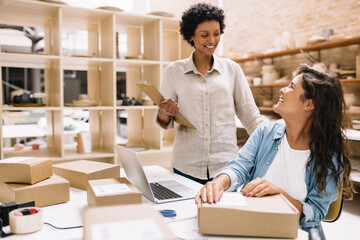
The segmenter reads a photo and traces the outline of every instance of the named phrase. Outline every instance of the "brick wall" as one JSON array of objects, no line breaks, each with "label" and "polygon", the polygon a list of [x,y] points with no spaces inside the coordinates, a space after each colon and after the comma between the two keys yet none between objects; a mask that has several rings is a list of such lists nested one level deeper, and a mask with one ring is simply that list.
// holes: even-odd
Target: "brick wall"
[{"label": "brick wall", "polygon": [[[224,56],[234,55],[242,56],[250,51],[257,52],[262,52],[268,49],[274,48],[277,38],[281,38],[284,30],[292,34],[322,35],[322,29],[329,28],[334,29],[335,34],[342,34],[346,36],[353,36],[360,35],[360,0],[305,0],[301,1],[295,0],[224,0],[224,10],[226,14],[226,18],[227,28],[224,35]],[[355,56],[359,55],[360,49],[359,45],[355,45],[350,47],[345,47],[321,51],[321,60],[327,64],[335,62],[342,66],[351,67],[355,67]],[[289,74],[300,63],[305,63],[312,64],[304,56],[298,54],[296,55],[283,57],[274,59],[277,69],[284,74]],[[241,65],[247,75],[256,75],[260,74],[260,68],[258,64],[253,62],[248,62]],[[270,64],[270,59],[265,61]],[[312,52],[316,56],[318,52]]]},{"label": "brick wall", "polygon": [[[317,35],[321,35],[323,29],[328,28],[333,28],[336,34],[343,34],[347,36],[351,36],[360,35],[360,0],[239,0],[222,0],[223,7],[226,16],[225,20],[227,25],[222,39],[224,47],[224,57],[231,57],[242,56],[249,52],[261,52],[275,47],[275,39],[280,39],[284,31],[288,32],[293,35],[298,34]],[[355,56],[360,54],[360,45],[355,45],[350,47],[345,47],[321,51],[322,60],[327,64],[334,62],[344,66],[351,67],[355,66]],[[184,10],[188,9],[193,4],[201,2],[207,2],[212,4],[218,6],[218,0],[209,0],[205,1],[195,0],[150,0],[150,11],[167,11],[175,14],[179,18]],[[305,63],[312,64],[304,56],[299,54],[291,56],[287,56],[274,59],[276,67],[283,74],[290,74],[299,63]],[[260,75],[260,66],[255,61],[241,64],[247,75]],[[265,63],[272,63],[269,58]]]}]

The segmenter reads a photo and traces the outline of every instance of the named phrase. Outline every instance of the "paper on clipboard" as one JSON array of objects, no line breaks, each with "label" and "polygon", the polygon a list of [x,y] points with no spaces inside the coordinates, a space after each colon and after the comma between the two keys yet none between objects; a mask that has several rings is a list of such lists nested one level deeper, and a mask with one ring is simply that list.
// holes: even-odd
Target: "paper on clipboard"
[{"label": "paper on clipboard", "polygon": [[[151,84],[146,84],[136,83],[136,84],[144,93],[150,97],[153,102],[154,102],[158,107],[160,102],[163,97],[161,93]],[[196,129],[179,111],[175,116],[175,121],[180,124],[189,128],[196,130]]]}]

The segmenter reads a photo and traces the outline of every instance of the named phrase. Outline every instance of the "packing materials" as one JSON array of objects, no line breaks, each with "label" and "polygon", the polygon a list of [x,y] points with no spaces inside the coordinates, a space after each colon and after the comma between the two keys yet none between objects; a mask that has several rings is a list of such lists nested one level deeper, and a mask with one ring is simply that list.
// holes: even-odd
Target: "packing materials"
[{"label": "packing materials", "polygon": [[33,201],[35,201],[35,206],[40,207],[61,203],[69,201],[69,183],[67,180],[55,175],[45,180],[32,185],[16,183],[6,183],[0,182],[0,201],[5,203],[14,201],[16,202],[23,203]]},{"label": "packing materials", "polygon": [[99,206],[113,205],[128,204],[136,204],[142,202],[142,193],[125,178],[113,178],[109,179],[90,180],[88,181],[87,190],[87,200],[90,207]]},{"label": "packing materials", "polygon": [[118,165],[100,162],[83,160],[75,161],[57,164],[53,166],[54,173],[66,179],[70,182],[70,186],[76,188],[83,189],[81,190],[86,190],[86,187],[88,180],[102,179],[109,178],[120,178],[120,166]]},{"label": "packing materials", "polygon": [[198,203],[198,225],[199,233],[204,234],[243,236],[270,237],[293,238],[297,237],[300,212],[282,195],[275,195],[263,197],[254,197],[250,198],[244,197],[239,193],[229,193],[225,192],[220,202],[216,204]]},{"label": "packing materials", "polygon": [[52,176],[53,172],[52,165],[52,160],[47,158],[20,157],[15,157],[11,158],[0,160],[0,181],[3,182],[24,183],[33,184],[41,181]]},{"label": "packing materials", "polygon": [[9,215],[10,223],[10,231],[13,233],[21,234],[25,234],[35,232],[41,230],[41,229],[43,225],[43,210],[40,208],[29,208],[25,207],[27,208],[14,209],[16,210],[11,211]]},{"label": "packing materials", "polygon": [[84,231],[84,240],[116,239],[177,239],[168,227],[164,222],[162,217],[158,211],[150,204],[135,204],[133,205],[124,205],[101,207],[89,208],[85,209],[83,217]]}]

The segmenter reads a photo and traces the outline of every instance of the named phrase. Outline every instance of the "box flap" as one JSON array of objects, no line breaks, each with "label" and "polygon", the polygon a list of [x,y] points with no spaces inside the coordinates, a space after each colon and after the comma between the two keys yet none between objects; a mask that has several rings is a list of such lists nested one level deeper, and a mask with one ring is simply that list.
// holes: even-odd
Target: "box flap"
[{"label": "box flap", "polygon": [[104,169],[111,168],[118,165],[100,162],[95,161],[81,160],[76,160],[78,161],[73,161],[54,165],[54,167],[59,168],[67,169],[72,170],[79,172],[87,173],[87,174],[98,171]]},{"label": "box flap", "polygon": [[104,234],[116,234],[116,238],[121,239],[131,239],[135,237],[138,239],[177,239],[163,220],[163,218],[160,214],[154,207],[152,204],[134,204],[132,205],[116,206],[89,208],[85,209],[83,217],[84,227],[84,239],[90,240],[93,239],[104,239]]}]

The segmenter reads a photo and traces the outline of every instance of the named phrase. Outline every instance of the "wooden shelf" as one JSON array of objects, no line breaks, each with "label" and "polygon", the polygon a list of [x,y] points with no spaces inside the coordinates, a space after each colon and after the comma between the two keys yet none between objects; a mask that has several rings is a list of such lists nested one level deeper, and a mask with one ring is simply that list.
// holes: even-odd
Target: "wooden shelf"
[{"label": "wooden shelf", "polygon": [[251,61],[258,59],[271,58],[284,56],[297,54],[301,53],[301,51],[309,52],[310,51],[314,51],[333,48],[340,47],[342,47],[355,44],[360,44],[360,36],[349,38],[340,41],[336,41],[326,42],[305,47],[292,49],[281,51],[264,54],[257,54],[254,56],[249,57],[245,58],[233,59],[235,62],[240,63]]},{"label": "wooden shelf", "polygon": [[63,109],[74,110],[114,110],[114,107],[110,106],[96,106],[80,107],[65,106]]},{"label": "wooden shelf", "polygon": [[63,69],[70,70],[89,70],[87,69],[91,66],[100,66],[100,64],[105,63],[112,63],[114,59],[106,58],[86,57],[78,57],[70,56],[68,57],[61,57],[63,66]]},{"label": "wooden shelf", "polygon": [[342,84],[355,83],[357,84],[360,83],[360,79],[356,78],[352,79],[340,79],[340,80]]},{"label": "wooden shelf", "polygon": [[19,157],[43,157],[56,158],[60,158],[60,153],[58,153],[50,149],[46,148],[41,148],[38,150],[32,150],[32,148],[28,146],[25,146],[24,150],[19,151],[15,151],[14,148],[4,148],[4,158]]},{"label": "wooden shelf", "polygon": [[63,160],[62,161],[87,159],[107,158],[114,158],[115,155],[114,152],[108,151],[103,151],[95,149],[90,153],[77,153],[77,152],[76,148],[67,148],[66,147],[64,156],[61,158],[54,158],[55,161]]},{"label": "wooden shelf", "polygon": [[22,111],[37,110],[52,111],[61,110],[61,108],[59,107],[49,107],[45,106],[43,107],[2,107],[1,110],[4,111]]},{"label": "wooden shelf", "polygon": [[258,107],[259,110],[263,112],[273,112],[274,111],[273,107],[263,107],[262,106]]},{"label": "wooden shelf", "polygon": [[59,56],[42,54],[22,53],[7,53],[3,52],[0,54],[1,64],[2,66],[7,67],[12,67],[33,68],[46,68],[56,61],[59,61],[60,57]]},{"label": "wooden shelf", "polygon": [[[118,126],[117,110],[128,110],[127,125],[127,144],[147,146],[151,149],[140,154],[142,159],[146,159],[145,164],[150,164],[153,158],[160,157],[163,165],[170,166],[171,146],[167,147],[163,142],[163,130],[158,129],[152,122],[158,106],[116,106],[118,90],[117,72],[125,72],[126,80],[126,96],[141,101],[142,91],[135,85],[141,78],[141,72],[143,68],[145,79],[159,89],[163,74],[163,67],[173,61],[188,57],[193,49],[180,37],[178,19],[149,15],[145,15],[114,11],[81,8],[63,4],[55,4],[37,1],[21,0],[0,0],[0,24],[37,27],[43,29],[44,35],[44,54],[0,52],[0,77],[2,73],[1,67],[32,68],[42,68],[47,105],[43,107],[16,107],[4,105],[2,96],[4,87],[0,84],[0,119],[4,117],[7,111],[21,111],[42,110],[46,111],[47,128],[45,132],[48,148],[35,151],[29,149],[19,152],[4,148],[3,129],[3,122],[0,121],[0,158],[15,156],[50,157],[59,162],[81,159],[89,159],[112,162],[116,162],[114,147],[117,138]],[[64,130],[64,115],[66,110],[85,110],[89,112],[89,129],[92,139],[92,145],[95,149],[90,154],[77,154],[73,136]],[[86,71],[87,83],[87,93],[90,99],[95,101],[102,106],[77,107],[64,105],[65,87],[64,70],[77,70]],[[84,54],[90,56],[65,56],[67,47],[62,36],[70,31],[78,32],[86,36],[87,50]],[[143,55],[146,59],[118,59],[116,37],[117,33],[126,35],[126,46],[122,46],[122,54],[126,56],[136,56]]]},{"label": "wooden shelf", "polygon": [[125,110],[140,109],[151,109],[155,110],[159,107],[155,106],[117,106],[116,109],[119,110]]},{"label": "wooden shelf", "polygon": [[281,88],[286,86],[289,84],[265,84],[263,85],[250,85],[251,88],[265,88],[269,87],[270,88],[275,87],[279,87]]},{"label": "wooden shelf", "polygon": [[146,60],[128,59],[117,59],[116,62],[116,66],[119,67],[135,67],[146,66],[159,65],[160,63],[160,61],[154,60]]}]

